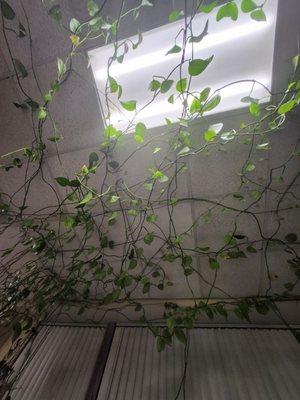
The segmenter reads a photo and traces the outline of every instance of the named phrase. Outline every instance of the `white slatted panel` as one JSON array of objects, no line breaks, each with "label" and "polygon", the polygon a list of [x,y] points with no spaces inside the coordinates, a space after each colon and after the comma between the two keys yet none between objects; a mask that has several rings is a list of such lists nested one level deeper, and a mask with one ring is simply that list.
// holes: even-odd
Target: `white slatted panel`
[{"label": "white slatted panel", "polygon": [[[19,378],[16,382],[11,396],[12,400],[84,400],[87,388],[102,341],[104,332],[102,328],[45,326],[41,330],[37,336],[27,356],[27,361],[23,368]],[[28,351],[26,348],[24,353]]]},{"label": "white slatted panel", "polygon": [[[294,338],[288,331],[280,330],[211,329],[194,329],[190,334],[190,347],[186,386],[186,400],[298,400],[300,396],[300,381],[298,376],[300,368],[300,347]],[[145,328],[117,328],[99,393],[98,400],[174,400],[181,380],[184,366],[183,346],[175,342],[175,346],[160,353],[157,352],[153,335]],[[183,399],[182,393],[177,399]]]}]

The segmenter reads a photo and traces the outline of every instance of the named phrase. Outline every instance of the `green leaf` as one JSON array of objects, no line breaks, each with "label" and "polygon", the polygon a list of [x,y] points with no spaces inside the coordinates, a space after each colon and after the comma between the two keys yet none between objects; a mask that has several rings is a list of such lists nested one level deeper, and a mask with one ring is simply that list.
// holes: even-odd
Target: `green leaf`
[{"label": "green leaf", "polygon": [[202,112],[207,112],[212,110],[218,106],[221,100],[221,96],[219,95],[217,95],[213,97],[213,98],[203,105],[202,110]]},{"label": "green leaf", "polygon": [[231,235],[233,234],[227,234],[224,236],[224,240],[225,244],[230,245],[235,245],[237,243],[235,238]]},{"label": "green leaf", "polygon": [[81,173],[84,175],[88,175],[90,173],[89,168],[85,165],[84,164],[81,168]]},{"label": "green leaf", "polygon": [[165,346],[165,342],[163,338],[159,336],[157,339],[157,351],[160,352],[164,350]]},{"label": "green leaf", "polygon": [[61,20],[62,16],[61,9],[60,5],[55,5],[51,7],[49,11],[49,15],[55,20],[58,22]]},{"label": "green leaf", "polygon": [[152,91],[158,91],[156,90],[160,89],[161,85],[159,81],[154,79],[150,82],[149,86],[149,90]]},{"label": "green leaf", "polygon": [[103,280],[106,276],[106,271],[98,269],[96,271],[95,269],[93,276],[94,274],[95,279],[99,280]]},{"label": "green leaf", "polygon": [[136,102],[135,100],[131,100],[129,101],[124,102],[122,101],[120,102],[123,108],[127,110],[128,111],[134,111],[136,108]]},{"label": "green leaf", "polygon": [[182,16],[184,15],[184,14],[182,10],[174,10],[173,13],[172,11],[168,17],[169,22],[173,22],[177,20]]},{"label": "green leaf", "polygon": [[230,2],[219,8],[216,18],[217,21],[219,21],[224,18],[228,17],[235,21],[237,20],[238,16],[238,8],[235,2],[234,1],[230,1]]},{"label": "green leaf", "polygon": [[256,99],[250,96],[246,96],[242,98],[241,101],[241,102],[246,103],[256,102],[257,104],[258,100],[259,99]]},{"label": "green leaf", "polygon": [[157,215],[153,214],[151,214],[146,217],[147,222],[151,222],[152,223],[156,222],[158,218]]},{"label": "green leaf", "polygon": [[206,13],[210,13],[218,4],[218,0],[216,0],[206,5],[201,5],[199,9],[200,12]]},{"label": "green leaf", "polygon": [[182,93],[186,90],[187,84],[187,79],[185,78],[183,78],[179,80],[176,85],[176,90],[181,93]]},{"label": "green leaf", "polygon": [[160,88],[161,93],[166,93],[171,87],[174,81],[172,80],[164,80],[161,85],[161,90]]},{"label": "green leaf", "polygon": [[257,253],[257,251],[253,246],[249,245],[250,246],[247,246],[246,250],[250,253]]},{"label": "green leaf", "polygon": [[166,320],[166,324],[170,333],[171,334],[172,334],[176,323],[175,319],[171,316],[172,317],[168,317]]},{"label": "green leaf", "polygon": [[264,302],[259,302],[255,304],[255,308],[258,313],[264,315],[266,315],[269,311],[269,306]]},{"label": "green leaf", "polygon": [[255,169],[255,165],[253,163],[249,162],[248,162],[245,167],[245,171],[250,172],[251,172]]},{"label": "green leaf", "polygon": [[187,340],[184,332],[182,328],[178,327],[175,327],[174,332],[176,337],[180,342],[185,343],[186,343]]},{"label": "green leaf", "polygon": [[249,107],[250,114],[256,117],[258,117],[260,114],[260,107],[258,103],[256,102],[251,102],[250,106]]},{"label": "green leaf", "polygon": [[14,158],[13,161],[13,165],[19,168],[22,166],[22,163],[20,159],[18,158]]},{"label": "green leaf", "polygon": [[223,132],[220,136],[221,139],[227,141],[233,140],[235,136],[236,132],[237,131],[233,130],[228,132]]},{"label": "green leaf", "polygon": [[214,140],[217,135],[216,131],[212,129],[207,130],[204,134],[204,138],[206,142],[212,142]]},{"label": "green leaf", "polygon": [[226,318],[228,317],[228,313],[224,306],[220,304],[217,304],[216,307],[216,311],[222,316]]},{"label": "green leaf", "polygon": [[289,101],[285,103],[284,103],[279,107],[278,112],[280,115],[284,114],[290,111],[295,107],[297,103],[296,104],[295,100],[291,100]]},{"label": "green leaf", "polygon": [[119,132],[116,128],[111,125],[109,125],[105,128],[104,132],[104,136],[108,138],[115,138],[119,136]]},{"label": "green leaf", "polygon": [[210,88],[206,88],[202,90],[200,94],[200,98],[199,98],[201,102],[205,102],[208,99],[210,92],[211,89]]},{"label": "green leaf", "polygon": [[146,282],[143,287],[143,291],[142,289],[143,294],[149,293],[150,289],[150,282]]},{"label": "green leaf", "polygon": [[297,242],[298,238],[296,234],[294,233],[290,233],[286,235],[285,238],[287,242],[292,243]]},{"label": "green leaf", "polygon": [[204,138],[206,142],[210,142],[214,141],[217,135],[217,133],[215,129],[214,130],[212,125],[204,134]]},{"label": "green leaf", "polygon": [[153,183],[144,183],[143,185],[144,189],[148,190],[146,191],[151,191],[153,188]]},{"label": "green leaf", "polygon": [[284,286],[287,290],[292,291],[293,290],[295,285],[293,283],[289,282],[286,282],[288,283],[284,284]]},{"label": "green leaf", "polygon": [[175,45],[165,54],[167,55],[181,52],[182,48],[180,46],[176,45]]},{"label": "green leaf", "polygon": [[59,78],[66,73],[66,66],[62,59],[58,58],[57,57],[57,62],[58,74]]},{"label": "green leaf", "polygon": [[119,167],[119,163],[118,162],[113,160],[114,161],[111,161],[107,164],[113,169],[117,169]]},{"label": "green leaf", "polygon": [[261,199],[260,198],[262,194],[259,190],[253,190],[252,192],[251,190],[250,196],[255,200]]},{"label": "green leaf", "polygon": [[189,64],[188,71],[191,76],[196,76],[202,73],[207,67],[211,62],[214,56],[212,56],[206,59],[195,59],[189,62]]},{"label": "green leaf", "polygon": [[111,25],[107,23],[103,23],[102,17],[96,16],[90,20],[89,21],[89,25],[91,26],[92,30],[98,30],[102,25],[103,30],[109,30],[111,27]]},{"label": "green leaf", "polygon": [[299,65],[300,61],[300,54],[299,54],[295,56],[294,56],[292,60],[293,66],[294,66],[294,70],[296,71]]},{"label": "green leaf", "polygon": [[4,213],[8,211],[9,210],[9,206],[8,205],[4,203],[0,203],[0,213]]},{"label": "green leaf", "polygon": [[76,32],[80,25],[80,23],[77,19],[73,18],[72,18],[70,22],[70,30],[74,33]]},{"label": "green leaf", "polygon": [[144,135],[147,130],[146,126],[142,122],[138,122],[135,128],[134,139],[139,143],[143,143],[144,141]]},{"label": "green leaf", "polygon": [[173,125],[173,123],[169,118],[165,118],[166,123],[168,128],[171,129]]},{"label": "green leaf", "polygon": [[170,95],[172,96],[169,96],[168,101],[170,104],[174,104],[174,95]]},{"label": "green leaf", "polygon": [[59,177],[55,178],[55,179],[59,185],[65,187],[65,186],[69,186],[70,184],[70,183],[69,179],[68,179],[64,177]]},{"label": "green leaf", "polygon": [[128,215],[135,217],[137,215],[137,211],[135,209],[132,209],[128,210],[127,214],[128,212]]},{"label": "green leaf", "polygon": [[55,92],[57,92],[60,88],[60,83],[56,80],[52,82],[51,83],[51,89]]},{"label": "green leaf", "polygon": [[24,26],[19,22],[19,32],[18,37],[21,38],[25,37],[26,35],[26,30]]},{"label": "green leaf", "polygon": [[152,8],[153,5],[150,1],[146,0],[142,0],[141,5],[142,6],[151,6]]},{"label": "green leaf", "polygon": [[90,202],[93,198],[93,194],[92,192],[88,192],[79,203],[79,206],[82,206]]},{"label": "green leaf", "polygon": [[214,258],[209,258],[209,265],[211,269],[215,270],[219,268],[220,266],[218,261]]},{"label": "green leaf", "polygon": [[88,11],[90,16],[95,16],[99,10],[99,8],[97,4],[96,5],[95,1],[91,0],[87,0],[86,2]]},{"label": "green leaf", "polygon": [[153,242],[154,238],[154,235],[151,233],[147,233],[144,237],[143,239],[145,244],[149,245]]},{"label": "green leaf", "polygon": [[138,41],[136,43],[132,45],[132,49],[134,50],[142,43],[143,39],[142,33],[139,31],[138,34]]},{"label": "green leaf", "polygon": [[189,153],[190,149],[190,147],[186,146],[184,147],[178,152],[178,156],[185,155]]},{"label": "green leaf", "polygon": [[22,62],[17,59],[14,59],[14,64],[17,71],[22,77],[23,78],[27,77],[28,75],[28,73],[25,67],[22,63]]},{"label": "green leaf", "polygon": [[241,6],[241,10],[245,13],[251,12],[257,8],[257,4],[252,0],[242,0]]},{"label": "green leaf", "polygon": [[108,246],[108,240],[107,236],[102,236],[100,240],[100,244],[102,248],[107,248]]},{"label": "green leaf", "polygon": [[201,34],[197,36],[191,36],[189,40],[190,43],[198,43],[202,41],[204,37],[208,34],[208,23],[209,21],[207,20],[204,28]]},{"label": "green leaf", "polygon": [[47,112],[45,108],[43,107],[42,106],[39,110],[38,117],[39,120],[44,120],[46,118],[47,114]]},{"label": "green leaf", "polygon": [[70,39],[72,43],[74,46],[78,46],[80,42],[80,37],[76,35],[72,34],[71,36],[70,34]]},{"label": "green leaf", "polygon": [[118,213],[115,211],[111,213],[108,219],[108,222],[109,226],[113,225],[116,221],[116,220]]},{"label": "green leaf", "polygon": [[13,20],[15,17],[15,13],[13,9],[11,7],[5,0],[0,0],[1,10],[3,17],[9,20]]},{"label": "green leaf", "polygon": [[118,201],[119,200],[119,196],[115,195],[112,195],[110,198],[110,203],[114,203]]},{"label": "green leaf", "polygon": [[160,171],[159,170],[155,170],[157,171],[154,171],[152,175],[152,179],[157,180],[162,183],[167,182],[169,178]]},{"label": "green leaf", "polygon": [[135,132],[134,137],[136,141],[136,142],[140,144],[144,142],[144,136],[140,134],[136,134]]},{"label": "green leaf", "polygon": [[25,157],[30,158],[32,154],[32,153],[31,149],[30,149],[26,147],[25,149],[24,147],[24,153]]},{"label": "green leaf", "polygon": [[270,147],[270,142],[268,141],[257,145],[256,148],[259,150],[268,150],[272,147]]},{"label": "green leaf", "polygon": [[251,13],[251,18],[257,21],[266,21],[266,16],[263,10],[261,8],[257,10],[256,10]]},{"label": "green leaf", "polygon": [[49,102],[52,101],[52,92],[50,91],[46,93],[45,93],[43,97],[45,101],[45,102]]},{"label": "green leaf", "polygon": [[33,245],[32,244],[32,249],[35,254],[38,254],[42,252],[46,246],[46,242],[42,239],[38,239],[40,240],[35,241]]},{"label": "green leaf", "polygon": [[165,254],[167,255],[163,256],[163,260],[166,261],[170,262],[171,263],[175,261],[175,260],[179,257],[173,254]]},{"label": "green leaf", "polygon": [[135,259],[131,259],[129,263],[129,269],[133,269],[136,268],[137,264],[137,260]]},{"label": "green leaf", "polygon": [[74,217],[68,216],[64,219],[64,224],[66,228],[74,228],[77,224],[76,219]]},{"label": "green leaf", "polygon": [[185,255],[182,260],[182,265],[186,268],[191,266],[192,262],[192,257],[188,255]]},{"label": "green leaf", "polygon": [[89,169],[93,168],[98,163],[99,159],[99,158],[96,152],[92,152],[91,154],[90,152],[89,159]]},{"label": "green leaf", "polygon": [[189,108],[190,113],[192,114],[198,112],[202,111],[201,110],[201,101],[199,99],[195,98],[194,98]]},{"label": "green leaf", "polygon": [[237,192],[235,193],[233,193],[233,197],[240,200],[240,201],[245,199],[244,198],[244,197],[241,193]]},{"label": "green leaf", "polygon": [[119,86],[117,82],[113,77],[109,76],[108,78],[109,82],[109,86],[111,93],[114,93],[118,91]]},{"label": "green leaf", "polygon": [[229,251],[227,254],[227,256],[231,259],[243,258],[247,258],[246,254],[242,251]]}]

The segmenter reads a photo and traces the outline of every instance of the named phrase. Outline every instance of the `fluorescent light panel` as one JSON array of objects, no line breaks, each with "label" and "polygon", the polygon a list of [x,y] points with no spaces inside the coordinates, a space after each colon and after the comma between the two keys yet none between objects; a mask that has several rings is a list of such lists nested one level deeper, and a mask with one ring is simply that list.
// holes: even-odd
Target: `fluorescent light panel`
[{"label": "fluorescent light panel", "polygon": [[[258,22],[250,19],[250,14],[241,14],[236,22],[226,19],[216,22],[217,9],[211,15],[199,14],[194,18],[193,33],[196,37],[203,31],[207,18],[209,18],[208,35],[199,43],[193,43],[194,58],[207,58],[214,54],[214,59],[207,69],[199,76],[193,78],[191,91],[201,90],[205,87],[216,89],[234,81],[255,79],[270,88],[272,79],[272,70],[277,8],[277,0],[269,0],[264,7],[267,17],[267,22]],[[165,55],[175,45],[175,38],[182,26],[182,21],[177,21],[149,31],[143,34],[143,41],[136,50],[130,50],[125,56],[122,65],[115,60],[110,67],[110,75],[116,79],[123,88],[122,100],[137,100],[137,110],[141,109],[151,98],[153,94],[147,89],[153,76],[167,76],[172,69],[180,62],[181,53]],[[268,101],[270,94],[260,85],[249,82],[242,82],[228,87],[221,91],[222,100],[220,104],[212,113],[227,111],[244,107],[241,98],[250,94],[255,97]],[[179,117],[182,106],[175,101],[174,105],[168,103],[167,99],[172,93],[176,94],[175,89],[171,89],[168,93],[159,95],[155,102],[138,114],[138,120],[143,120],[148,127],[163,126],[165,117],[175,120]],[[107,75],[107,64],[114,51],[113,45],[108,45],[89,52],[92,68],[96,81],[103,113],[107,114],[104,94]],[[118,129],[124,129],[132,118],[134,113],[112,107],[110,120]],[[118,104],[117,94],[109,94],[109,102]],[[192,45],[188,44],[186,50],[186,57],[191,56]],[[178,70],[171,78],[176,82],[180,78]],[[182,70],[182,76],[187,76],[187,62]],[[131,37],[132,42],[137,42],[138,37]],[[180,46],[180,36],[176,42]]]}]

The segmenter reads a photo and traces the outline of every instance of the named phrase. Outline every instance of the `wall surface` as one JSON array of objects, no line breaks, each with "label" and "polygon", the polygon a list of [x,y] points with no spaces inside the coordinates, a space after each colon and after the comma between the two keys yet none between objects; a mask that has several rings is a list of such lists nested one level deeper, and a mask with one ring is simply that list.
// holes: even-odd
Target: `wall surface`
[{"label": "wall surface", "polygon": [[49,400],[53,399],[58,400],[84,400],[87,389],[91,378],[97,355],[103,339],[104,329],[100,328],[66,327],[43,327],[33,342],[30,342],[16,362],[15,371],[19,373],[15,383],[11,398],[15,400]]},{"label": "wall surface", "polygon": [[[184,345],[176,340],[172,347],[167,347],[161,354],[157,351],[154,336],[146,327],[117,327],[112,342],[97,398],[99,400],[172,400],[176,399],[197,400],[286,400],[298,400],[300,389],[298,375],[300,364],[300,348],[293,336],[287,330],[227,329],[194,329],[190,331],[185,386],[185,398],[181,390],[177,398],[185,368]],[[16,382],[11,396],[11,400],[85,400],[88,396],[87,388],[95,363],[95,359],[101,347],[104,329],[85,327],[52,326],[43,328],[34,340],[31,349],[24,350],[23,359],[27,360],[23,367],[19,378]]]},{"label": "wall surface", "polygon": [[[59,146],[60,158],[65,172],[71,177],[87,161],[89,153],[100,144],[103,127],[90,69],[86,68],[85,62],[81,58],[75,61],[74,68],[79,74],[72,76],[56,99],[52,112],[64,137]],[[206,197],[215,201],[223,198],[238,186],[239,178],[234,172],[243,164],[246,148],[235,142],[228,152],[218,152],[196,158],[188,164],[188,169],[180,181],[178,196]],[[27,145],[31,142],[31,130],[29,116],[16,109],[12,103],[24,100],[18,89],[4,41],[0,34],[0,124],[1,134],[0,153],[4,154]],[[69,40],[46,14],[40,2],[28,0],[22,3],[26,10],[32,27],[34,64],[41,89],[45,91],[56,72],[56,59],[65,55],[69,49]],[[279,7],[274,60],[273,93],[280,92],[285,86],[291,71],[290,64],[291,58],[297,51],[297,34],[299,30],[300,4],[299,0],[279,0]],[[221,299],[226,291],[234,296],[263,295],[268,282],[264,257],[258,254],[246,260],[233,261],[227,264],[219,275],[212,296]],[[272,138],[272,150],[268,158],[258,162],[256,177],[264,179],[272,168],[286,159],[299,133],[299,114],[294,113],[289,119],[286,127]],[[122,28],[121,37],[127,37],[135,33],[139,26],[145,31],[166,23],[166,17],[174,7],[181,8],[183,3],[179,1],[155,1],[154,6],[142,12],[138,23],[128,23]],[[232,219],[216,212],[210,225],[200,224],[186,242],[187,247],[221,242],[225,234],[232,229]],[[191,291],[183,280],[179,264],[166,269],[168,276],[175,284],[162,293],[154,290],[150,292],[149,299],[185,299],[191,297]],[[270,255],[271,272],[278,277],[273,283],[271,294],[283,290],[283,285],[291,276],[284,255],[274,248]],[[127,166],[124,174],[129,183],[140,178],[144,178],[149,166],[153,165],[153,160],[146,151],[140,151]],[[175,222],[178,228],[184,230],[197,217],[207,210],[195,202],[185,202],[176,209]],[[210,287],[204,281],[213,282],[213,273],[201,258],[197,257],[193,260],[198,266],[203,279],[194,278],[190,283],[197,297],[206,297]],[[45,201],[50,203],[55,201],[52,191],[43,186],[39,178],[32,187],[29,207],[36,209]],[[44,171],[45,178],[52,179],[59,175],[60,169],[55,144],[48,143]],[[12,192],[22,184],[24,177],[20,171],[11,170],[6,174],[0,173],[0,191]],[[79,19],[87,14],[82,1],[64,0],[59,3],[63,5],[64,17],[67,22],[74,15]],[[206,124],[223,120],[228,130],[247,118],[245,109],[228,115],[218,115],[207,120]],[[11,35],[9,39],[15,52],[15,57],[23,60],[24,64],[30,69],[29,45],[22,45]],[[284,213],[285,225],[282,236],[299,228],[299,209]],[[290,323],[300,323],[299,308],[296,302],[281,306]],[[283,183],[278,183],[277,190],[283,191],[299,167],[299,162],[294,161],[284,172],[285,179]],[[257,226],[247,218],[241,220],[241,226],[249,237],[254,237],[257,232]],[[115,156],[122,160],[135,145],[131,137],[126,137],[123,149]],[[39,99],[39,94],[30,76],[25,82],[28,92]],[[274,228],[274,214],[261,221],[266,232]],[[108,1],[106,13],[112,15],[116,13],[118,1]],[[11,230],[1,244],[1,249],[7,248],[16,232]],[[274,199],[270,196],[265,199],[264,210],[274,209]],[[19,1],[11,0],[20,16],[25,16]],[[195,136],[204,127],[196,123],[193,128]],[[164,230],[168,230],[164,209],[159,217],[165,223]],[[122,235],[122,227],[116,225],[114,233]],[[47,126],[45,135],[52,136],[51,126]],[[149,133],[155,137],[161,130],[156,129]],[[272,315],[268,322],[273,323],[279,322]],[[234,199],[227,204],[238,205]],[[152,311],[156,315],[156,309],[152,305]],[[73,317],[80,319],[75,311]],[[132,0],[128,4],[137,4]],[[101,174],[94,178],[101,179]],[[260,315],[255,320],[260,321]]]}]

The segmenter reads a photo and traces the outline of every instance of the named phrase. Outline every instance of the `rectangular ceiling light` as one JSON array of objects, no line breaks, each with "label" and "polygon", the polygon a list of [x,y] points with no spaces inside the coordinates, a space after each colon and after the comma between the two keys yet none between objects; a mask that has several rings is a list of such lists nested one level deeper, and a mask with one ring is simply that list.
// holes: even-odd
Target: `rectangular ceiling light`
[{"label": "rectangular ceiling light", "polygon": [[[263,7],[268,20],[258,22],[251,19],[249,14],[240,13],[237,22],[226,18],[217,23],[216,18],[217,8],[210,14],[201,13],[196,15],[193,21],[193,35],[196,36],[202,33],[208,18],[208,33],[200,43],[187,44],[185,59],[191,58],[193,50],[193,58],[205,59],[214,55],[213,61],[203,73],[193,78],[190,91],[200,91],[208,86],[213,90],[226,86],[220,93],[222,99],[220,105],[210,113],[222,112],[241,108],[246,105],[240,99],[249,95],[264,102],[269,101],[270,96],[265,87],[271,89],[276,18],[277,14],[277,0],[269,0]],[[169,118],[175,122],[180,116],[182,105],[176,97],[175,85],[166,93],[158,95],[155,101],[145,108],[141,110],[151,99],[154,94],[148,88],[153,77],[167,77],[170,72],[181,61],[182,52],[165,55],[174,46],[177,35],[176,43],[180,44],[181,37],[178,33],[184,24],[183,19],[143,33],[143,42],[134,50],[130,49],[125,55],[122,64],[115,60],[110,64],[109,73],[123,88],[121,100],[136,100],[138,113],[135,122],[143,121],[149,127],[165,125],[165,118]],[[124,129],[133,116],[132,112],[127,111],[120,107],[117,93],[109,93],[106,101],[104,96],[108,72],[107,65],[114,52],[114,45],[111,44],[89,51],[89,56],[99,95],[103,119],[107,116],[107,101],[110,105],[110,121],[117,129]],[[170,78],[176,82],[181,78],[178,68]],[[183,67],[181,77],[187,77],[187,61]],[[168,103],[168,97],[174,93],[174,104]],[[132,43],[137,43],[138,36],[129,38]],[[254,84],[250,80],[258,81],[262,84]],[[225,86],[236,81],[240,82],[232,85]]]}]

